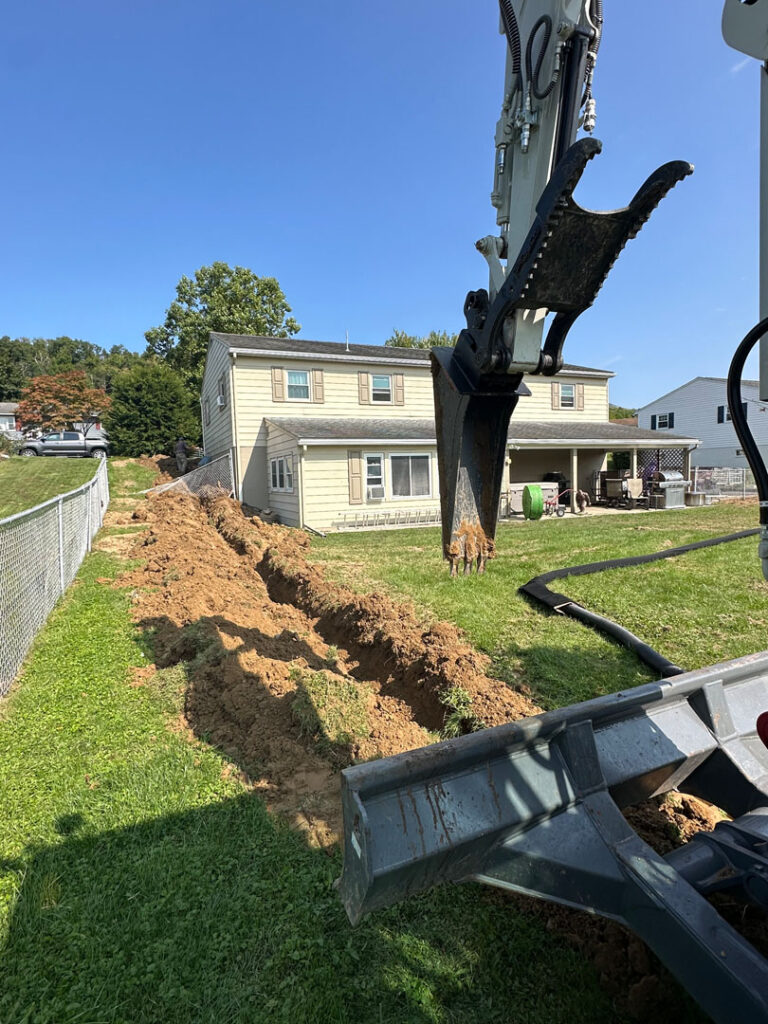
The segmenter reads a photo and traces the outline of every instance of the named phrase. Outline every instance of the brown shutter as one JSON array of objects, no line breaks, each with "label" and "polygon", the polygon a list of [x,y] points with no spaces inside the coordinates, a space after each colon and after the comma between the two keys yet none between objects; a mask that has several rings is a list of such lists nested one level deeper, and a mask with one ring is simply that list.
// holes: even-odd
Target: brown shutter
[{"label": "brown shutter", "polygon": [[553,410],[560,408],[560,384],[556,382],[552,382],[551,387],[551,406]]},{"label": "brown shutter", "polygon": [[359,398],[359,404],[367,405],[371,404],[370,395],[369,374],[361,370],[358,374]]},{"label": "brown shutter", "polygon": [[322,369],[312,369],[312,402],[321,404],[324,403],[324,377]]},{"label": "brown shutter", "polygon": [[286,400],[285,395],[285,382],[283,369],[279,367],[272,367],[272,398],[273,402],[283,402]]},{"label": "brown shutter", "polygon": [[394,404],[397,406],[402,406],[405,404],[404,389],[404,376],[401,372],[394,374]]},{"label": "brown shutter", "polygon": [[363,504],[363,471],[362,452],[349,450],[348,455],[349,493],[349,504]]},{"label": "brown shutter", "polygon": [[584,411],[584,384],[576,384],[576,407],[577,411]]}]

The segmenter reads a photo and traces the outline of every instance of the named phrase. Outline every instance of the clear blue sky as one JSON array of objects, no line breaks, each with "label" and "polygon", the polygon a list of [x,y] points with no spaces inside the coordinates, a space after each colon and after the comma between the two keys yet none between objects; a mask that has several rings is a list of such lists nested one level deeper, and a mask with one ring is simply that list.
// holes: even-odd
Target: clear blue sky
[{"label": "clear blue sky", "polygon": [[[141,350],[144,330],[161,322],[179,277],[218,259],[278,277],[306,338],[336,340],[381,344],[395,326],[413,333],[460,329],[465,292],[488,283],[485,265],[472,243],[495,228],[490,202],[493,134],[501,97],[505,41],[497,33],[497,0],[388,0],[378,5],[351,0],[135,0],[121,5],[95,0],[29,0],[6,7],[0,50],[0,85],[5,101],[1,168],[3,244],[0,259],[0,335],[69,336]],[[721,0],[605,0],[606,25],[597,76],[598,127],[605,151],[588,169],[577,197],[586,205],[608,208],[625,204],[656,165],[674,157],[693,161],[697,173],[677,188],[618,262],[597,302],[571,333],[566,360],[613,369],[612,401],[639,405],[698,374],[724,375],[734,346],[757,316],[758,66],[725,47],[720,34]]]}]

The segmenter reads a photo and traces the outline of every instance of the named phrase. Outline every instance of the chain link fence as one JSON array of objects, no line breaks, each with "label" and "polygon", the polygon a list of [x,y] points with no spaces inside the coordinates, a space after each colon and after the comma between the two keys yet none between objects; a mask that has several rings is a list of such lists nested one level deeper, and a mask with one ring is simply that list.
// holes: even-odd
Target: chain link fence
[{"label": "chain link fence", "polygon": [[174,489],[199,495],[209,489],[221,490],[226,491],[230,495],[234,493],[234,478],[232,456],[231,452],[211,460],[211,461],[174,480],[149,489],[146,493],[158,494]]},{"label": "chain link fence", "polygon": [[45,623],[53,607],[71,583],[102,522],[109,503],[109,491],[106,461],[102,461],[93,479],[79,488],[0,521],[0,697],[7,693],[37,633]]}]

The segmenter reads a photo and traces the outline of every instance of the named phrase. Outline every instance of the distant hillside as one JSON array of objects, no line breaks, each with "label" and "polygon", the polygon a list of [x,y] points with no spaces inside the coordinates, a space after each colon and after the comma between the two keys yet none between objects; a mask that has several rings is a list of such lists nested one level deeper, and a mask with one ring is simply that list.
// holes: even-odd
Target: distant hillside
[{"label": "distant hillside", "polygon": [[609,416],[610,420],[619,420],[628,419],[637,416],[637,409],[610,404],[609,407]]}]

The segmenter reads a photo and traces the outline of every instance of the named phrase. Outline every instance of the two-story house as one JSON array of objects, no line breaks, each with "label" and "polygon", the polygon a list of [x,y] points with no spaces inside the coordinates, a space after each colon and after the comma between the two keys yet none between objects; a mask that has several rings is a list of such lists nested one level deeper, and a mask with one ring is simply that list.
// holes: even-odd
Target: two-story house
[{"label": "two-story house", "polygon": [[[251,507],[272,509],[283,523],[325,530],[371,522],[434,521],[440,516],[433,397],[429,352],[425,350],[211,333],[201,397],[204,448],[208,457],[233,453],[238,496]],[[541,480],[546,473],[560,474],[588,491],[609,450],[633,450],[662,447],[686,450],[696,441],[675,436],[660,439],[657,434],[609,422],[608,382],[612,372],[568,365],[554,378],[526,377],[530,395],[520,399],[509,432],[508,484]]]},{"label": "two-story house", "polygon": [[14,402],[0,402],[0,430],[12,430],[16,429],[16,411],[18,407],[18,403]]},{"label": "two-story house", "polygon": [[[748,465],[732,424],[726,396],[726,379],[700,376],[669,392],[638,410],[638,426],[657,433],[661,438],[674,431],[692,434],[700,439],[700,446],[692,455],[691,464],[695,466],[744,468]],[[759,381],[743,380],[742,385],[742,396],[749,426],[764,457],[768,458],[768,403],[759,402]]]}]

